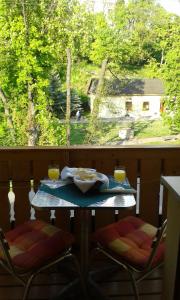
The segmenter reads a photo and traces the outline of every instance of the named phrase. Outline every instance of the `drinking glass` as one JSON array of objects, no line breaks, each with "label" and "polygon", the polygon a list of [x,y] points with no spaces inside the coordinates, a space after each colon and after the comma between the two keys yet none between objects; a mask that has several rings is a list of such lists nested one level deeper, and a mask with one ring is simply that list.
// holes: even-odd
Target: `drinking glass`
[{"label": "drinking glass", "polygon": [[116,166],[114,170],[114,179],[119,182],[124,182],[126,178],[126,171],[124,166]]},{"label": "drinking glass", "polygon": [[48,175],[49,179],[54,181],[59,179],[60,173],[59,166],[55,164],[52,164],[48,166]]}]

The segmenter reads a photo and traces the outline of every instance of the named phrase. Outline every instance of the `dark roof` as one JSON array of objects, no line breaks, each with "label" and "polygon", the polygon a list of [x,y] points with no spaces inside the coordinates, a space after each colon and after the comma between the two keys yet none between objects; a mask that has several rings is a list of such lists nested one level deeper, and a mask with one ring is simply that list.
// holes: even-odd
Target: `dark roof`
[{"label": "dark roof", "polygon": [[[127,95],[163,95],[164,93],[164,89],[162,81],[158,79],[121,79],[123,80],[115,79],[111,80],[109,79],[105,79],[105,83],[103,89],[104,95],[110,96]],[[89,94],[95,94],[98,82],[98,79],[92,79],[89,86],[88,91]]]}]

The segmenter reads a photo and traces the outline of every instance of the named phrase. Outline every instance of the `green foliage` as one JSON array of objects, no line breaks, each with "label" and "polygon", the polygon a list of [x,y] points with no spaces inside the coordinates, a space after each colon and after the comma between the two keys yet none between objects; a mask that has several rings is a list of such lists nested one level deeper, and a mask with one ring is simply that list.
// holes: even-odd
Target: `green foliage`
[{"label": "green foliage", "polygon": [[[95,14],[88,11],[76,0],[27,0],[0,0],[0,86],[6,98],[6,103],[0,100],[0,144],[4,146],[13,145],[27,145],[31,134],[31,127],[35,129],[36,145],[62,145],[66,143],[65,125],[59,120],[65,116],[66,106],[66,47],[71,48],[72,58],[72,68],[71,113],[73,117],[79,107],[85,115],[89,109],[89,99],[87,93],[87,88],[91,78],[96,77],[99,72],[98,67],[104,59],[108,58],[109,77],[115,76],[120,78],[135,77],[157,77],[163,80],[166,93],[164,101],[165,111],[163,115],[166,122],[176,133],[180,131],[180,22],[180,17],[168,13],[154,0],[140,0],[118,1],[113,12],[107,17],[101,13]],[[101,135],[104,129],[102,123],[97,120],[92,120],[96,126],[96,132],[93,131],[93,143],[104,143],[106,139],[101,140]],[[72,135],[76,135],[75,130],[77,130],[77,139],[81,142],[85,141],[86,128],[77,126],[72,128]],[[15,140],[9,132],[8,116],[12,121],[13,126],[12,130]],[[106,129],[106,137],[112,128],[108,125]]]},{"label": "green foliage", "polygon": [[[66,48],[71,47],[73,54],[73,59],[76,60],[88,57],[90,49],[89,45],[92,39],[93,16],[81,8],[77,1],[59,0],[55,3],[50,0],[38,0],[18,1],[0,0],[0,86],[5,94],[13,124],[15,140],[17,145],[27,144],[30,134],[29,129],[31,125],[36,130],[37,144],[53,144],[57,145],[65,143],[65,130],[64,126],[60,125],[58,120],[59,116],[53,109],[54,99],[60,100],[64,98],[63,84],[65,82],[66,70]],[[8,144],[13,144],[12,140],[3,139],[8,129],[6,121],[7,116],[2,113],[1,118],[2,129],[0,132],[0,143],[4,144],[6,140]],[[53,79],[55,75],[59,78],[59,85],[57,89],[51,90]],[[80,97],[77,92],[73,92],[77,101]],[[30,101],[34,109],[30,112]],[[58,95],[63,95],[63,97],[59,97]]]},{"label": "green foliage", "polygon": [[180,42],[179,38],[180,32],[180,17],[176,16],[171,16],[168,21],[164,30],[158,31],[158,38],[159,44],[161,48],[163,59],[160,60],[153,58],[150,62],[146,67],[147,74],[151,77],[157,77],[161,78],[164,82],[165,89],[164,106],[164,110],[163,117],[167,124],[169,124],[174,132],[180,132],[180,51],[179,53],[180,46]]},{"label": "green foliage", "polygon": [[113,27],[109,26],[108,22],[103,14],[97,14],[96,19],[94,36],[94,40],[92,44],[92,49],[90,57],[93,62],[97,64],[101,64],[104,59],[109,58],[113,59],[114,53],[114,48],[116,48],[116,40],[114,36],[114,32]]},{"label": "green foliage", "polygon": [[180,32],[180,27],[179,20],[177,20],[178,22],[174,24],[173,25],[171,29],[170,42],[169,48],[167,53],[166,56],[166,64],[163,65],[162,71],[162,75],[165,80],[166,84],[166,95],[165,104],[166,112],[168,112],[165,116],[165,120],[169,123],[174,130],[179,131],[180,131],[180,51],[179,53],[180,46],[180,42],[179,38]]},{"label": "green foliage", "polygon": [[94,41],[92,45],[91,59],[96,63],[100,63],[104,58],[109,57],[113,67],[121,69],[125,68],[126,70],[130,68],[134,65],[136,68],[144,66],[154,54],[158,58],[161,54],[161,50],[157,42],[157,37],[156,30],[159,30],[166,25],[168,15],[165,12],[160,6],[156,5],[154,0],[148,1],[140,0],[136,1],[132,0],[127,3],[124,1],[118,1],[114,11],[108,19],[107,19],[101,14],[96,17],[96,28],[94,36]]}]

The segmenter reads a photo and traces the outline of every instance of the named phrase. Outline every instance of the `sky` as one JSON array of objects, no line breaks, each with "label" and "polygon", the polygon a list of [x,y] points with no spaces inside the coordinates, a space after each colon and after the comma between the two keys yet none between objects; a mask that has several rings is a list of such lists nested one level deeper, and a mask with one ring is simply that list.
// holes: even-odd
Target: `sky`
[{"label": "sky", "polygon": [[[179,16],[180,14],[180,0],[157,0],[157,2],[161,4],[167,11],[178,14]],[[95,10],[98,11],[102,9],[102,2],[104,1],[100,0],[96,0],[95,3]],[[86,0],[80,0],[80,2],[84,2]],[[111,2],[115,2],[117,0],[111,0]],[[129,0],[125,0],[127,1]]]},{"label": "sky", "polygon": [[179,16],[180,14],[180,0],[158,0],[158,1],[167,11],[178,14]]}]

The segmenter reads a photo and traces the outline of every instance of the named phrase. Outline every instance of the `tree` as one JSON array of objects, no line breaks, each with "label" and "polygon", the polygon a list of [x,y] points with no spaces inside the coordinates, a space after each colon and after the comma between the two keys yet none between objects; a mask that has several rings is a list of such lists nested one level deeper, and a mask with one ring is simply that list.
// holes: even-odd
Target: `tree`
[{"label": "tree", "polygon": [[114,60],[114,51],[116,48],[116,41],[114,33],[114,29],[111,27],[106,18],[102,13],[95,15],[95,23],[94,40],[92,44],[92,49],[90,55],[91,60],[95,63],[99,65],[103,62],[102,61],[108,57],[112,60]]},{"label": "tree", "polygon": [[164,111],[163,116],[164,120],[168,123],[173,131],[179,132],[180,128],[180,72],[179,74],[180,66],[180,57],[179,50],[180,44],[179,40],[180,28],[180,17],[170,14],[166,15],[166,24],[162,27],[156,27],[156,41],[157,39],[156,49],[159,53],[159,55],[155,55],[151,57],[149,63],[146,67],[146,74],[151,77],[158,77],[164,81],[165,90],[164,105]]},{"label": "tree", "polygon": [[103,96],[104,80],[106,70],[108,62],[108,59],[104,59],[102,62],[101,69],[98,82],[96,89],[96,93],[94,99],[92,107],[91,115],[89,124],[87,140],[89,142],[93,142],[98,131],[99,120],[98,119],[99,111],[99,107]]},{"label": "tree", "polygon": [[[47,12],[49,11],[51,1],[46,0],[32,1],[34,0],[27,1],[21,0],[12,2],[6,1],[1,1],[0,14],[1,12],[0,33],[1,50],[0,61],[1,69],[0,73],[1,77],[0,82],[3,91],[9,100],[9,104],[12,121],[16,136],[16,143],[21,145],[26,144],[33,145],[38,144],[49,143],[55,141],[51,133],[52,127],[52,119],[51,113],[46,109],[50,100],[47,91],[50,75],[55,59],[51,50],[51,43],[46,24],[48,17]],[[50,132],[45,133],[48,126]]]},{"label": "tree", "polygon": [[99,64],[105,57],[109,57],[109,66],[120,73],[124,70],[128,72],[132,70],[138,70],[148,63],[152,56],[159,57],[161,54],[162,49],[158,45],[156,28],[164,30],[168,15],[163,8],[156,4],[155,0],[150,0],[146,1],[142,0],[131,0],[127,3],[124,1],[117,1],[116,5],[114,10],[108,19],[101,15],[98,15],[96,19],[96,30],[94,36],[94,41],[92,45],[91,57],[92,61]]},{"label": "tree", "polygon": [[165,120],[166,120],[174,131],[180,131],[180,51],[179,53],[180,46],[180,42],[179,38],[180,32],[180,17],[175,17],[169,29],[168,40],[168,45],[165,50],[164,59],[164,64],[162,65],[160,70],[165,82],[166,91],[165,104],[166,113],[164,115]]},{"label": "tree", "polygon": [[[66,56],[66,48],[70,46],[75,60],[88,58],[89,45],[92,35],[90,31],[92,17],[88,18],[89,14],[85,10],[81,10],[77,1],[73,0],[27,0],[17,0],[13,1],[5,0],[0,0],[0,78],[1,96],[0,113],[1,123],[0,138],[3,143],[20,145],[51,144],[61,144],[65,143],[65,128],[54,113],[52,108],[53,102],[51,86],[54,77],[58,77],[60,90],[61,93],[65,92]],[[5,137],[11,121],[11,134],[5,141]],[[57,90],[53,90],[55,95]],[[6,110],[6,114],[2,113]]]}]

